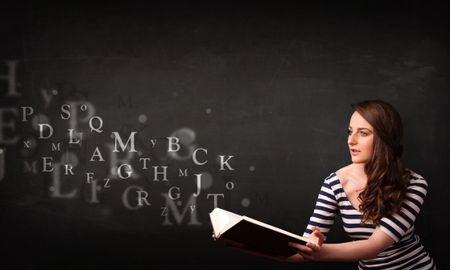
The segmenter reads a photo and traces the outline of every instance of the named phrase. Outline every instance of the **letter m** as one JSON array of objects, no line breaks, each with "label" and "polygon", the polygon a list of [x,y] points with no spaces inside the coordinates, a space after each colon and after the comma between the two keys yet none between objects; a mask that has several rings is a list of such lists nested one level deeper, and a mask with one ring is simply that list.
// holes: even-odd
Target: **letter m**
[{"label": "letter m", "polygon": [[55,143],[52,143],[52,146],[51,151],[60,151],[60,143],[58,142],[56,146]]},{"label": "letter m", "polygon": [[179,176],[181,177],[188,176],[188,170],[187,169],[181,170],[183,169],[179,169]]},{"label": "letter m", "polygon": [[195,205],[196,201],[195,197],[191,195],[188,201],[189,202],[186,202],[184,207],[181,213],[175,204],[175,200],[170,199],[170,197],[165,193],[160,194],[166,199],[166,204],[168,213],[165,217],[165,222],[164,220],[163,225],[172,225],[172,224],[169,219],[169,215],[170,217],[171,213],[175,220],[178,225],[182,222],[185,216],[188,212],[190,213],[190,220],[188,224],[189,225],[201,225],[201,224],[198,220],[196,214],[196,210],[195,212],[189,211],[188,210],[190,209],[190,205]]},{"label": "letter m", "polygon": [[130,151],[128,152],[137,152],[135,148],[135,134],[138,132],[131,132],[131,133],[124,145],[123,141],[118,132],[112,132],[112,133],[115,137],[115,146],[113,151],[111,152],[119,152],[118,149],[118,143],[121,149],[123,151],[121,152],[125,152],[128,145],[129,143],[130,145]]},{"label": "letter m", "polygon": [[24,173],[26,173],[30,172],[34,174],[37,174],[36,162],[34,159],[31,163],[25,160],[24,163]]}]

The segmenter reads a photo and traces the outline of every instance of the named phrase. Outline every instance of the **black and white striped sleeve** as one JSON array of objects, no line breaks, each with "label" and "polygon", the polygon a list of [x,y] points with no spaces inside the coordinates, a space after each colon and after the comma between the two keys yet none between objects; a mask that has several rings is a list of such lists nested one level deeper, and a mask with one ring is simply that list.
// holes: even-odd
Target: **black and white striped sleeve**
[{"label": "black and white striped sleeve", "polygon": [[404,199],[401,210],[397,213],[388,217],[382,218],[380,222],[380,229],[387,234],[396,242],[397,242],[405,235],[411,232],[414,228],[414,223],[416,219],[419,214],[427,193],[428,185],[425,179],[419,175],[415,174],[411,178],[408,186],[405,201]]},{"label": "black and white striped sleeve", "polygon": [[316,226],[320,228],[320,230],[324,235],[326,237],[331,228],[334,223],[338,210],[338,205],[337,200],[334,193],[332,189],[333,181],[340,181],[330,176],[326,178],[320,190],[313,213],[310,219],[305,231],[303,235],[307,238],[312,232],[312,227]]}]

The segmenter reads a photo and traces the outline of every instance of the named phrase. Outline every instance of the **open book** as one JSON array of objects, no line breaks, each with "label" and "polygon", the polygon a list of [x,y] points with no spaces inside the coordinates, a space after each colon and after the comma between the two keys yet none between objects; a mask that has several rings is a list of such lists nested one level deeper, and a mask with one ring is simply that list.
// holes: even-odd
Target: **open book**
[{"label": "open book", "polygon": [[239,215],[216,207],[210,214],[211,221],[215,237],[218,240],[224,240],[225,244],[235,246],[247,250],[261,253],[272,256],[279,256],[288,257],[295,254],[298,251],[288,245],[288,242],[294,242],[306,245],[308,239],[273,226],[248,217]]}]

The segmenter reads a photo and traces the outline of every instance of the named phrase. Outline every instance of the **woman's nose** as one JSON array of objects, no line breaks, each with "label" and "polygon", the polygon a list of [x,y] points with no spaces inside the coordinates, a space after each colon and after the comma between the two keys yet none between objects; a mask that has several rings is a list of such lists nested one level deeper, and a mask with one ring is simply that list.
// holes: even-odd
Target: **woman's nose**
[{"label": "woman's nose", "polygon": [[354,134],[352,134],[348,136],[348,144],[351,145],[355,145],[357,143],[356,138]]}]

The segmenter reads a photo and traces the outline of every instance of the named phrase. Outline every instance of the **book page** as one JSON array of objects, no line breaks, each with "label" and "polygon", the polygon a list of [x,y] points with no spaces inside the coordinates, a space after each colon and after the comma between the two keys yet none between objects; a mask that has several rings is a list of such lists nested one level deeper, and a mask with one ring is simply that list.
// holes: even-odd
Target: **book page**
[{"label": "book page", "polygon": [[243,219],[261,226],[281,233],[289,236],[293,237],[302,241],[308,242],[308,239],[302,236],[298,235],[295,234],[279,228],[265,223],[251,218],[246,216],[243,216]]},{"label": "book page", "polygon": [[227,230],[236,224],[241,220],[242,220],[242,216],[236,214],[219,208],[215,208],[210,214],[210,217],[215,235],[218,237]]}]

